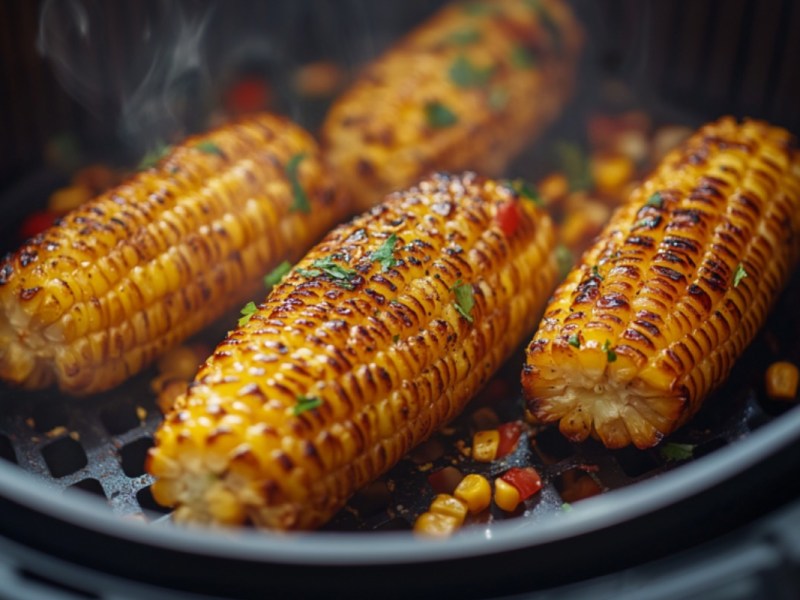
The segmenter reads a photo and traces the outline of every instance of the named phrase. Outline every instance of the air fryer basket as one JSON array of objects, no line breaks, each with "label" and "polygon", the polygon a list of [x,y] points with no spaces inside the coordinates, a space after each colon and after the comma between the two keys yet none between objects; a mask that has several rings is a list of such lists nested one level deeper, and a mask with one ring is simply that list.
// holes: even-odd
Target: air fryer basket
[{"label": "air fryer basket", "polygon": [[[358,494],[322,533],[284,536],[254,531],[218,532],[184,530],[172,526],[167,512],[153,501],[143,463],[161,417],[149,388],[151,371],[108,393],[75,401],[52,392],[28,393],[0,388],[0,556],[0,583],[72,597],[158,597],[157,587],[203,594],[289,597],[345,591],[354,596],[460,595],[466,597],[495,596],[573,582],[634,565],[710,540],[800,497],[800,409],[767,401],[762,391],[765,366],[780,358],[800,364],[800,276],[793,279],[766,327],[743,356],[728,383],[714,394],[697,417],[668,441],[693,445],[693,458],[676,461],[657,449],[610,451],[593,442],[578,445],[565,442],[555,430],[526,431],[514,454],[488,466],[471,461],[458,452],[456,441],[470,437],[474,413],[490,402],[503,421],[521,418],[518,378],[521,356],[513,357],[498,377],[500,383],[474,400],[466,414],[419,451],[409,455],[373,488]],[[695,125],[723,114],[753,115],[800,132],[800,83],[793,66],[800,47],[800,4],[787,0],[677,0],[669,2],[626,0],[572,1],[587,27],[588,48],[581,76],[582,91],[548,136],[575,135],[588,111],[642,106],[658,119]],[[497,511],[445,542],[429,543],[404,532],[435,495],[427,477],[445,467],[494,475],[521,464],[533,464],[542,475],[545,488],[511,518]],[[429,3],[372,3],[350,0],[339,3],[308,1],[282,15],[336,45],[337,58],[379,48],[433,8]],[[40,171],[11,188],[0,205],[5,241],[20,215],[58,184],[56,176]],[[562,497],[561,482],[565,473],[587,474],[606,493],[568,506]],[[622,81],[629,92],[628,105],[610,100],[603,89]],[[545,160],[537,146],[513,168],[524,171],[531,161]],[[336,17],[337,34],[327,32],[314,13]],[[314,124],[320,107],[302,106],[299,118]],[[0,125],[12,142],[19,137],[8,113]],[[230,315],[204,336],[212,342],[234,318]],[[224,31],[227,12],[238,10],[218,2],[215,10]],[[374,33],[349,44],[343,38],[366,27]],[[24,89],[12,106],[22,111]]]}]

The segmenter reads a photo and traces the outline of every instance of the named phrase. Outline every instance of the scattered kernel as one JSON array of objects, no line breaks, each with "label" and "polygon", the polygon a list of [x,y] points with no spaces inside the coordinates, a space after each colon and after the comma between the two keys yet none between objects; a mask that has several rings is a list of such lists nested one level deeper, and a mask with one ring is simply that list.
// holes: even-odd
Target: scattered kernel
[{"label": "scattered kernel", "polygon": [[793,401],[797,400],[797,395],[799,375],[798,368],[792,362],[780,361],[772,364],[768,367],[765,375],[767,396],[772,400],[776,400]]},{"label": "scattered kernel", "polygon": [[483,476],[476,474],[468,474],[456,488],[454,492],[454,496],[466,504],[471,513],[477,513],[481,512],[487,508],[491,501],[491,487],[488,480]]},{"label": "scattered kernel", "polygon": [[453,517],[441,514],[431,512],[427,512],[420,515],[415,522],[413,530],[415,534],[436,538],[445,538],[450,536],[458,529],[459,525],[458,521]]},{"label": "scattered kernel", "polygon": [[473,437],[472,454],[473,459],[479,462],[492,462],[496,457],[500,439],[499,430],[493,429],[491,430],[485,430],[476,432]]},{"label": "scattered kernel", "polygon": [[494,502],[502,510],[508,512],[513,512],[517,507],[521,500],[520,492],[512,485],[501,478],[496,478],[495,483]]}]

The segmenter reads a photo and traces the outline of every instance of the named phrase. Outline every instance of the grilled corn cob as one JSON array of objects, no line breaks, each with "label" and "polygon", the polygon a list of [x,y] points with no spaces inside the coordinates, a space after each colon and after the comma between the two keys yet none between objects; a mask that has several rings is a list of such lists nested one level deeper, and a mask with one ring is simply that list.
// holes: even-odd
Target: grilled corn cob
[{"label": "grilled corn cob", "polygon": [[[146,468],[157,478],[151,489],[158,503],[176,507],[176,521],[224,524],[248,522],[275,529],[312,528],[324,522],[361,486],[391,467],[410,449],[455,416],[534,325],[554,282],[557,266],[552,254],[554,238],[549,217],[506,185],[470,174],[454,177],[439,174],[404,192],[395,193],[369,212],[332,232],[276,287],[250,320],[227,337],[199,371],[188,391],[159,429]],[[519,216],[514,229],[500,227],[496,215],[510,206]]]},{"label": "grilled corn cob", "polygon": [[282,259],[300,256],[336,222],[345,209],[323,169],[315,142],[308,133],[282,118],[263,114],[193,138],[171,151],[160,163],[67,215],[62,222],[34,238],[0,264],[0,378],[27,388],[40,388],[55,382],[67,393],[84,394],[110,388],[149,364],[157,355],[192,334],[258,288],[260,276]]},{"label": "grilled corn cob", "polygon": [[366,209],[388,192],[407,187],[432,169],[459,170],[470,168],[490,176],[499,175],[520,149],[558,115],[573,87],[582,34],[568,6],[560,0],[489,0],[455,3],[444,8],[370,66],[349,91],[331,108],[322,130],[324,154],[361,209]]},{"label": "grilled corn cob", "polygon": [[633,443],[640,448],[653,446],[696,413],[707,394],[727,377],[736,359],[752,339],[797,262],[800,245],[800,160],[789,133],[761,122],[723,118],[700,129],[683,146],[668,154],[653,174],[635,191],[553,296],[538,331],[529,346],[522,378],[531,418],[539,423],[559,421],[562,434],[577,442],[592,434],[612,449]]}]

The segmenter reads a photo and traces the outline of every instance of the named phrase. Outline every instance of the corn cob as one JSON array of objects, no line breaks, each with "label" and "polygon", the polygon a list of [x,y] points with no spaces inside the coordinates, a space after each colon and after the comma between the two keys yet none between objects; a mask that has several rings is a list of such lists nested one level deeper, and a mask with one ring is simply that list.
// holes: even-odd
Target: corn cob
[{"label": "corn cob", "polygon": [[531,418],[538,423],[559,421],[560,431],[574,442],[597,436],[608,448],[619,448],[632,443],[641,448],[653,446],[696,413],[707,394],[727,377],[735,361],[756,333],[797,262],[800,244],[800,158],[787,131],[759,122],[723,118],[700,129],[683,146],[668,154],[655,172],[636,189],[553,296],[538,331],[529,346],[522,378]]},{"label": "corn cob", "polygon": [[409,186],[432,169],[457,171],[470,168],[492,177],[500,174],[522,147],[554,120],[572,91],[582,34],[568,6],[560,0],[498,0],[455,3],[447,6],[376,61],[332,107],[322,128],[323,149],[344,187],[350,191],[359,207],[365,210],[386,193]]},{"label": "corn cob", "polygon": [[67,215],[62,222],[34,238],[0,264],[0,378],[27,388],[40,388],[56,382],[62,390],[76,395],[108,389],[152,362],[157,355],[193,333],[258,289],[260,276],[282,259],[298,257],[335,223],[345,210],[323,169],[316,144],[308,133],[283,118],[263,114],[193,138],[172,150],[160,163]]},{"label": "corn cob", "polygon": [[[391,195],[379,206],[334,231],[305,257],[270,295],[250,320],[226,338],[198,372],[188,391],[159,429],[146,468],[157,478],[151,489],[158,502],[176,508],[176,521],[221,524],[249,523],[276,529],[312,528],[326,521],[361,486],[388,469],[410,449],[455,416],[534,325],[555,280],[556,264],[551,252],[555,239],[548,216],[505,184],[466,174],[456,177],[437,175],[404,192]],[[499,226],[498,212],[516,210],[518,220],[513,228]]]}]

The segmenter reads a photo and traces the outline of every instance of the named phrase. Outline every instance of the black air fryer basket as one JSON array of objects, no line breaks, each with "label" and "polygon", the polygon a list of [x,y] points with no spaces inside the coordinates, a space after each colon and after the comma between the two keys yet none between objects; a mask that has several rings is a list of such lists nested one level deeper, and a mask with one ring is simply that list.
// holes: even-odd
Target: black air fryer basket
[{"label": "black air fryer basket", "polygon": [[[467,460],[457,451],[457,440],[467,439],[477,411],[491,403],[502,421],[520,418],[519,353],[497,377],[507,383],[502,399],[479,395],[462,417],[404,460],[369,490],[361,492],[321,532],[285,535],[253,531],[209,531],[178,528],[153,500],[143,462],[161,417],[149,386],[152,370],[109,392],[77,401],[52,391],[29,393],[0,388],[0,597],[19,598],[376,597],[488,597],[597,598],[797,598],[800,590],[800,407],[766,400],[762,383],[766,367],[778,358],[800,364],[800,277],[794,276],[767,325],[740,360],[729,381],[709,399],[697,417],[668,440],[693,447],[692,456],[674,457],[658,449],[608,451],[598,443],[568,444],[555,429],[526,433],[512,455],[488,465]],[[201,127],[214,105],[214,91],[234,72],[255,71],[275,81],[276,104],[309,127],[317,127],[328,101],[294,97],[288,82],[297,64],[322,58],[355,68],[433,11],[441,2],[368,2],[364,0],[283,2],[62,3],[59,14],[101,26],[95,46],[82,48],[68,35],[56,43],[40,36],[58,21],[39,19],[53,4],[10,0],[0,5],[0,36],[3,40],[0,124],[1,240],[10,249],[18,222],[63,181],[63,176],[43,166],[42,156],[54,134],[68,128],[78,134],[89,156],[129,163],[148,141],[124,124],[125,64],[138,69],[136,31],[162,13],[188,26],[204,24],[203,63],[168,81],[171,92],[201,99],[173,115],[188,132]],[[655,120],[695,126],[724,114],[759,117],[800,133],[800,82],[795,65],[800,52],[800,4],[791,0],[571,0],[586,28],[587,44],[577,94],[558,123],[512,168],[523,172],[551,140],[582,135],[587,113],[635,108],[647,110]],[[530,464],[541,473],[545,487],[511,518],[497,510],[445,541],[420,540],[410,533],[411,524],[435,496],[427,476],[445,467],[494,476],[513,466]],[[569,473],[587,474],[604,493],[571,505],[565,502],[561,481]],[[54,74],[54,48],[69,55],[82,73],[63,89]],[[203,335],[209,342],[218,339],[235,316],[230,315]]]}]

